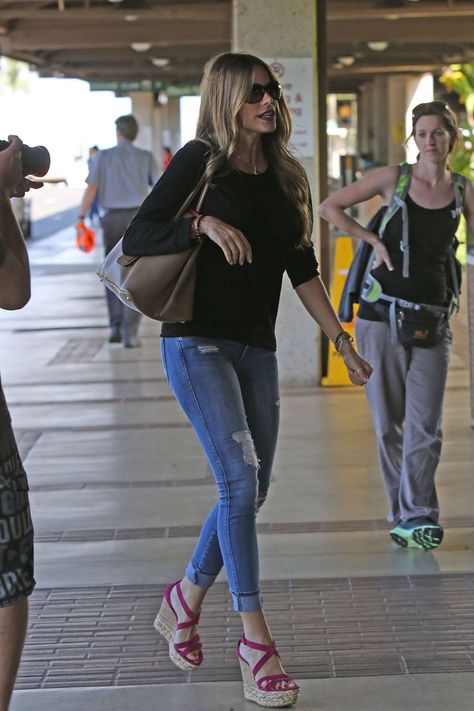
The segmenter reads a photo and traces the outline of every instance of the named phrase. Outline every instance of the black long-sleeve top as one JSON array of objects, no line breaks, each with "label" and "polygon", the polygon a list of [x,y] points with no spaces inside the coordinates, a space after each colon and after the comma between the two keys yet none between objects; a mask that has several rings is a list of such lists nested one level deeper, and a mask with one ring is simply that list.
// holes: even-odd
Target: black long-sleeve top
[{"label": "black long-sleeve top", "polygon": [[[226,175],[214,177],[200,210],[201,214],[216,217],[241,230],[252,246],[252,263],[229,265],[220,247],[209,239],[205,239],[198,258],[193,320],[183,323],[164,323],[161,332],[162,337],[198,336],[228,339],[275,351],[276,345],[274,332],[283,276],[286,271],[294,288],[319,274],[313,247],[296,248],[301,239],[301,222],[295,207],[280,188],[270,167],[264,173],[256,175],[233,171]],[[195,243],[191,236],[191,217],[175,220],[176,214],[199,180],[205,168],[207,148],[202,141],[190,142],[177,152],[165,172],[144,202],[124,234],[123,251],[130,256],[172,253],[185,250]]]}]

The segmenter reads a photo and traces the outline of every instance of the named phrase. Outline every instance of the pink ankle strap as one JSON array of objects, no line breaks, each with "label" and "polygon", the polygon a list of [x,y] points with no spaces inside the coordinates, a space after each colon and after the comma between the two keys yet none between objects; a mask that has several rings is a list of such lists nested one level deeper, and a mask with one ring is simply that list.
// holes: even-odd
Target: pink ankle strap
[{"label": "pink ankle strap", "polygon": [[265,645],[258,643],[256,643],[246,639],[244,634],[242,634],[239,642],[244,644],[250,648],[260,651],[266,652],[271,650],[277,653],[276,646],[274,641],[269,645]]},{"label": "pink ankle strap", "polygon": [[249,667],[249,663],[242,656],[240,652],[240,645],[243,644],[252,649],[265,652],[262,658],[258,661],[254,667],[250,667],[253,675],[259,689],[265,692],[282,691],[277,685],[280,681],[286,681],[287,685],[284,690],[287,691],[295,691],[300,689],[294,680],[285,673],[266,676],[256,680],[256,676],[260,670],[273,655],[280,657],[274,641],[269,645],[264,645],[247,640],[243,633],[237,645],[237,654]]},{"label": "pink ankle strap", "polygon": [[182,581],[177,581],[175,584],[178,597],[183,608],[186,614],[193,622],[199,618],[199,613],[195,614],[189,607],[186,602],[182,593],[180,582]]},{"label": "pink ankle strap", "polygon": [[195,614],[189,607],[186,602],[182,593],[180,583],[181,581],[178,580],[168,586],[165,592],[165,598],[170,608],[177,618],[177,614],[171,602],[171,592],[174,587],[176,587],[178,598],[186,615],[191,619],[188,622],[180,623],[176,626],[179,629],[197,624],[199,620],[200,613]]},{"label": "pink ankle strap", "polygon": [[252,673],[254,677],[272,656],[280,657],[274,641],[269,645],[264,645],[247,640],[243,634],[239,641],[237,650],[238,656],[242,658],[240,652],[240,643],[244,644],[248,647],[255,650],[265,652],[265,653],[252,669]]}]

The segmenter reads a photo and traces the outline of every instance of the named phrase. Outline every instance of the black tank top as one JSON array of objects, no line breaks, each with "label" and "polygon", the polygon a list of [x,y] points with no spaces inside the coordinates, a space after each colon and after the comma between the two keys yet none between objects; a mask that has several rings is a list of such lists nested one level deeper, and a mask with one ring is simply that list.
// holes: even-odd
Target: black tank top
[{"label": "black tank top", "polygon": [[[383,292],[389,295],[396,296],[417,303],[444,305],[447,299],[447,277],[446,268],[449,252],[457,227],[458,219],[452,215],[456,205],[454,200],[446,207],[430,209],[419,206],[407,194],[406,201],[408,213],[409,237],[409,278],[404,278],[402,274],[403,256],[400,246],[402,231],[402,212],[398,210],[386,227],[384,238],[394,269],[391,273],[384,263],[372,271],[374,277],[381,283]],[[361,300],[358,314],[361,318],[380,321],[379,317],[368,303]]]}]

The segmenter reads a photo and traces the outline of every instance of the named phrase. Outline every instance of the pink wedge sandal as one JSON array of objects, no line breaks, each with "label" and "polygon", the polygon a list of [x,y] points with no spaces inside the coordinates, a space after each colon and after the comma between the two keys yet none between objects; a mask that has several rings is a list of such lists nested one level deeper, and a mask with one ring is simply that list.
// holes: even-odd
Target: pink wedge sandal
[{"label": "pink wedge sandal", "polygon": [[[272,656],[280,657],[274,642],[270,645],[257,644],[248,640],[242,635],[237,646],[237,655],[239,659],[243,681],[245,699],[254,702],[263,707],[279,708],[292,705],[296,702],[300,687],[287,674],[280,674],[265,676],[257,680],[256,676],[259,671]],[[266,652],[252,669],[249,664],[242,656],[240,650],[241,643],[254,650]],[[286,688],[278,688],[278,683],[283,681],[287,682]]]},{"label": "pink wedge sandal", "polygon": [[[181,669],[186,671],[190,671],[199,667],[203,662],[202,648],[199,635],[194,635],[190,640],[174,643],[174,638],[176,631],[194,626],[198,624],[200,615],[193,612],[188,606],[183,596],[179,580],[167,586],[164,594],[164,598],[154,623],[155,629],[166,639],[169,644],[169,656],[173,663]],[[171,590],[176,587],[177,594],[183,609],[186,614],[190,619],[186,622],[178,623],[178,617],[171,603]],[[197,652],[197,657],[191,656]]]}]

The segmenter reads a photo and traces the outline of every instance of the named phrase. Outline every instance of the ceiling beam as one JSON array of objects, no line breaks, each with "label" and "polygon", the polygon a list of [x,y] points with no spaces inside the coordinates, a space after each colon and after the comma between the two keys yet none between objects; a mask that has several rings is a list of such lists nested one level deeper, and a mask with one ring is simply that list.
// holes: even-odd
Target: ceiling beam
[{"label": "ceiling beam", "polygon": [[186,45],[161,47],[158,53],[152,49],[145,53],[137,54],[130,48],[118,47],[96,48],[92,54],[89,48],[83,47],[65,51],[57,50],[50,51],[49,48],[39,54],[49,61],[56,62],[80,63],[85,65],[89,63],[104,66],[114,62],[123,63],[126,56],[137,58],[156,56],[167,58],[172,62],[178,60],[183,63],[187,62],[206,61],[209,57],[222,52],[229,51],[230,47],[230,39],[228,43],[220,43],[200,45]]},{"label": "ceiling beam", "polygon": [[327,17],[328,22],[333,22],[349,20],[382,20],[391,21],[434,18],[465,18],[474,17],[474,7],[472,3],[461,5],[446,4],[442,6],[436,3],[426,2],[415,5],[403,7],[363,7],[361,1],[357,1],[343,7],[333,7],[328,2]]},{"label": "ceiling beam", "polygon": [[65,63],[57,64],[49,61],[41,70],[42,76],[46,73],[53,75],[66,73],[69,76],[76,76],[88,81],[127,80],[142,80],[161,81],[164,83],[190,83],[199,84],[202,76],[202,71],[197,67],[192,68],[188,66],[178,67],[173,67],[171,71],[167,72],[163,69],[154,68],[152,64],[144,77],[143,68],[137,67],[128,67],[118,72],[116,67],[105,67],[101,66],[99,71],[96,67],[89,65],[86,66],[79,64],[68,67]]},{"label": "ceiling beam", "polygon": [[328,67],[328,73],[329,77],[337,77],[342,75],[349,76],[355,76],[383,74],[396,74],[400,73],[409,74],[420,74],[433,71],[434,66],[432,62],[424,64],[395,64],[388,67],[385,65],[360,65],[340,68]]},{"label": "ceiling beam", "polygon": [[[142,21],[148,22],[179,21],[207,22],[224,21],[231,21],[232,9],[230,2],[226,3],[218,2],[196,3],[157,4],[152,8],[133,8],[129,6],[123,9],[117,6],[108,5],[100,6],[68,7],[67,2],[64,12],[59,11],[57,7],[45,7],[41,8],[37,5],[29,8],[21,3],[7,3],[11,6],[4,9],[0,6],[0,22],[11,20],[25,21],[25,20],[65,23],[79,20],[90,21],[125,22],[130,27],[136,23],[124,21],[126,16],[135,15]],[[39,4],[45,6],[44,2]]]},{"label": "ceiling beam", "polygon": [[91,48],[128,46],[133,42],[148,42],[155,46],[162,46],[205,45],[209,43],[215,44],[221,42],[223,37],[230,36],[230,29],[220,23],[202,23],[197,32],[196,23],[169,22],[165,24],[161,23],[154,25],[141,25],[132,29],[128,26],[109,28],[105,31],[102,25],[66,26],[60,30],[56,28],[37,28],[33,31],[17,30],[9,32],[7,36],[11,43],[11,47],[18,50],[35,51],[47,48],[53,50],[79,49],[85,47]]},{"label": "ceiling beam", "polygon": [[465,42],[471,45],[474,41],[473,22],[467,22],[461,18],[454,18],[449,24],[449,38],[447,34],[447,25],[443,19],[434,18],[407,20],[401,20],[397,22],[390,22],[379,20],[368,22],[360,19],[344,20],[328,23],[328,41],[339,41],[345,37],[351,42],[363,42],[384,40],[390,42],[398,42],[439,43],[443,44],[447,41]]}]

